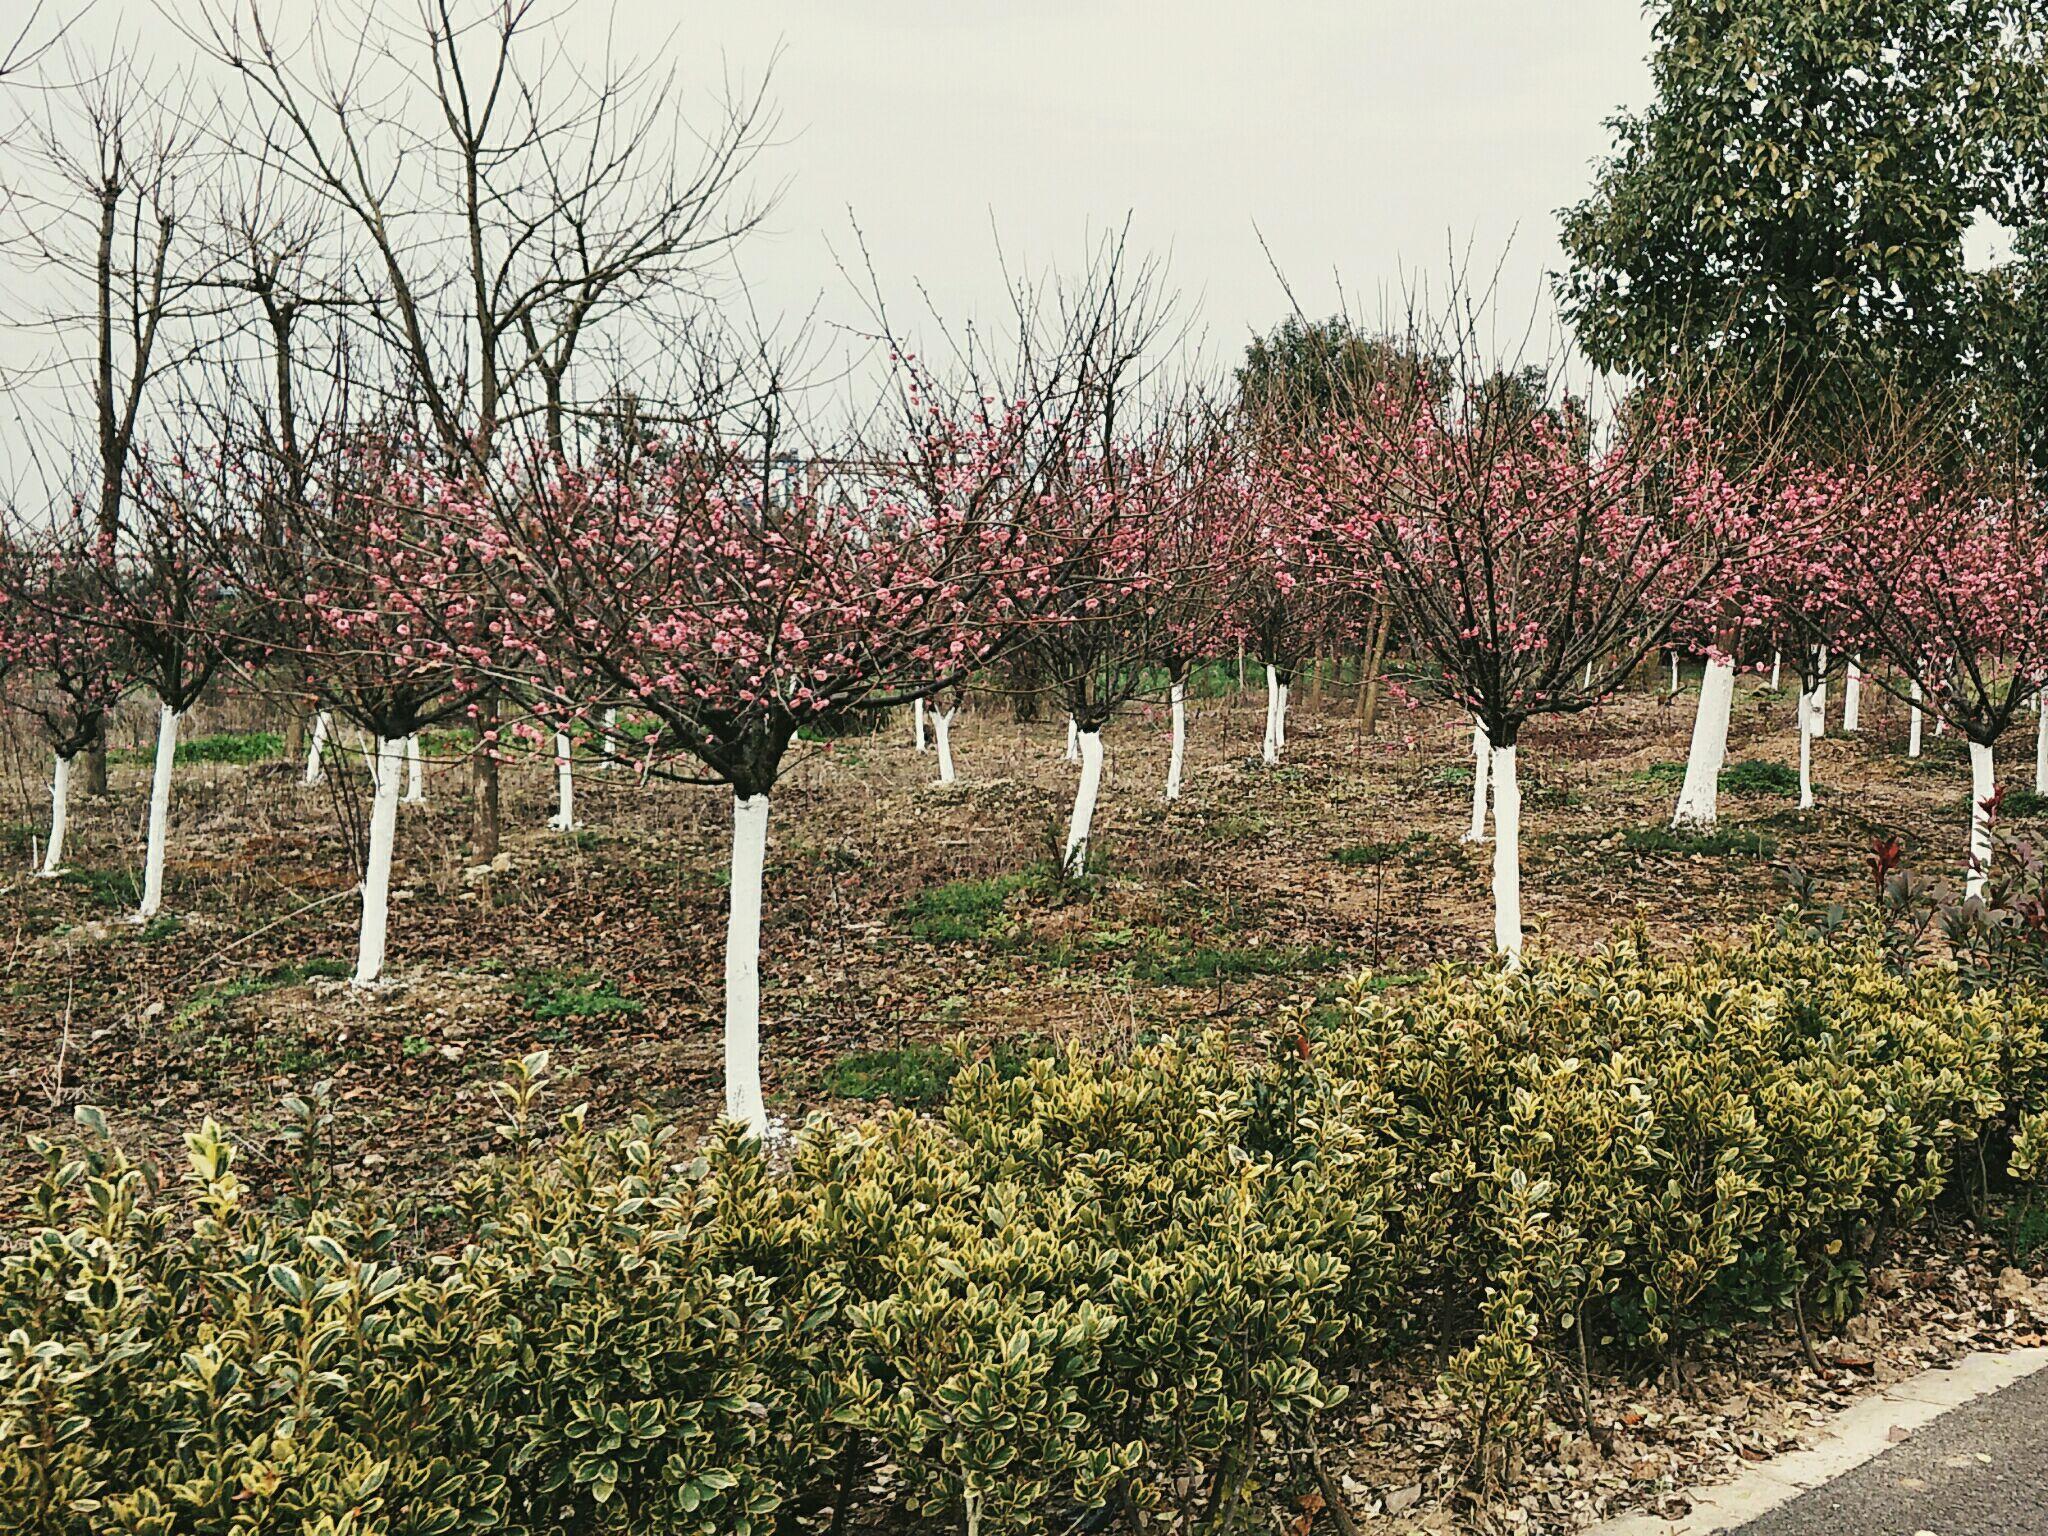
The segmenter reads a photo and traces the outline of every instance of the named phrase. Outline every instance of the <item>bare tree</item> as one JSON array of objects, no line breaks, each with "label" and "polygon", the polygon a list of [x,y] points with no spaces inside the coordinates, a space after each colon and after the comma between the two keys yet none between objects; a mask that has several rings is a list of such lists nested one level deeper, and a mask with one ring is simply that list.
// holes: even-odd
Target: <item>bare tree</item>
[{"label": "bare tree", "polygon": [[[57,393],[64,404],[54,418],[92,441],[96,472],[91,492],[97,536],[108,542],[118,536],[132,455],[153,389],[192,357],[200,332],[194,322],[206,286],[205,260],[185,218],[189,188],[201,179],[201,150],[180,90],[160,93],[133,59],[120,57],[101,67],[76,67],[77,84],[40,93],[15,137],[21,165],[3,192],[7,220],[0,241],[16,270],[36,272],[38,286],[55,295],[44,309],[21,319],[51,342],[20,384]],[[103,742],[88,757],[87,790],[98,795],[107,788]],[[58,456],[79,445],[62,442]]]},{"label": "bare tree", "polygon": [[[188,35],[241,82],[261,134],[234,147],[266,157],[335,216],[345,257],[350,323],[378,345],[406,410],[417,410],[450,471],[486,475],[528,424],[557,455],[583,417],[576,384],[578,363],[596,348],[656,348],[673,301],[694,297],[710,270],[765,213],[744,186],[775,125],[762,87],[724,90],[708,130],[691,127],[675,72],[647,63],[579,68],[563,15],[535,0],[425,0],[403,21],[376,4],[327,5],[296,40],[279,32],[286,6],[261,0],[200,0]],[[488,857],[498,842],[496,759],[487,748],[475,755],[475,852]],[[490,740],[496,704],[486,700],[479,723]]]}]

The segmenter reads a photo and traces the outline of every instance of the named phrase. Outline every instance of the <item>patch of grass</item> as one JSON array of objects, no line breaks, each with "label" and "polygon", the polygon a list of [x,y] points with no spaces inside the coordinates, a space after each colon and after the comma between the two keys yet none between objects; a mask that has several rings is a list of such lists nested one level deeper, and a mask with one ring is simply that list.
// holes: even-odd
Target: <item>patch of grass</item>
[{"label": "patch of grass", "polygon": [[1996,1227],[2000,1240],[2015,1264],[2026,1267],[2048,1248],[2048,1198],[2035,1192],[2011,1200],[1997,1214]]},{"label": "patch of grass", "polygon": [[1226,814],[1208,823],[1206,831],[1215,841],[1234,844],[1251,842],[1264,838],[1270,831],[1270,823],[1264,818],[1252,815]]},{"label": "patch of grass", "polygon": [[1795,769],[1784,763],[1760,760],[1745,760],[1726,766],[1719,775],[1718,786],[1720,792],[1738,795],[1796,795],[1798,791],[1798,776]]},{"label": "patch of grass", "polygon": [[262,976],[243,976],[202,987],[180,1007],[174,1019],[181,1025],[193,1025],[210,1020],[235,1001],[301,983],[313,977],[341,978],[350,974],[352,967],[340,959],[318,958],[281,966]]},{"label": "patch of grass", "polygon": [[59,878],[61,882],[86,893],[97,906],[115,909],[126,907],[139,900],[140,892],[132,875],[125,870],[75,869],[66,870]]},{"label": "patch of grass", "polygon": [[0,853],[12,858],[27,858],[36,847],[40,833],[28,822],[13,822],[0,826]]},{"label": "patch of grass", "polygon": [[1662,826],[1630,828],[1623,833],[1622,846],[1631,852],[1767,858],[1776,854],[1778,844],[1774,837],[1752,828],[1718,827],[1703,834],[1694,834]]},{"label": "patch of grass", "polygon": [[1473,783],[1474,769],[1471,764],[1453,764],[1436,769],[1431,776],[1430,782],[1432,786],[1440,788],[1468,787]]},{"label": "patch of grass", "polygon": [[517,979],[517,997],[533,1018],[541,1020],[583,1019],[644,1014],[645,1004],[623,996],[601,973],[552,969],[523,972]]},{"label": "patch of grass", "polygon": [[267,731],[219,733],[191,738],[178,744],[174,760],[180,764],[209,763],[251,764],[276,758],[282,754],[284,743],[281,734]]},{"label": "patch of grass", "polygon": [[1652,763],[1631,773],[1628,777],[1635,782],[1660,786],[1675,786],[1683,783],[1687,766],[1681,762],[1660,761]]},{"label": "patch of grass", "polygon": [[2027,788],[2009,787],[2000,803],[2000,815],[2030,818],[2048,815],[2048,796]]},{"label": "patch of grass", "polygon": [[1031,872],[1015,872],[986,878],[955,881],[921,893],[903,905],[899,913],[914,937],[932,944],[986,943],[1000,936],[1000,925],[1010,895],[1034,882]]},{"label": "patch of grass", "polygon": [[1426,841],[1426,834],[1412,834],[1406,838],[1352,845],[1336,849],[1331,856],[1338,864],[1351,868],[1370,868],[1402,857]]},{"label": "patch of grass", "polygon": [[171,914],[158,914],[141,927],[138,937],[145,942],[154,942],[171,937],[182,931],[186,925],[184,918]]},{"label": "patch of grass", "polygon": [[1134,958],[1130,972],[1135,980],[1161,985],[1196,986],[1241,978],[1327,970],[1344,963],[1341,953],[1327,948],[1259,947],[1234,948],[1203,945],[1192,950],[1176,952],[1151,951]]},{"label": "patch of grass", "polygon": [[[918,1041],[892,1048],[852,1051],[827,1067],[821,1077],[821,1088],[835,1097],[865,1102],[887,1099],[902,1106],[929,1107],[940,1100],[967,1059],[963,1052],[952,1045]],[[990,1057],[1000,1077],[1016,1077],[1030,1061],[1050,1054],[1051,1044],[1036,1036],[1025,1036],[1013,1041],[998,1041],[990,1047]]]}]

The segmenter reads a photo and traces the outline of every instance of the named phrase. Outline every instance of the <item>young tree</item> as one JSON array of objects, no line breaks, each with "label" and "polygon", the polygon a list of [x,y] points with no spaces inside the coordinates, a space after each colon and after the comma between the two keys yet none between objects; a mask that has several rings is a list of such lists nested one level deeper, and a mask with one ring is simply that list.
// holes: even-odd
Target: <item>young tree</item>
[{"label": "young tree", "polygon": [[[276,161],[347,233],[350,322],[366,351],[384,358],[431,434],[443,474],[476,482],[506,475],[506,430],[534,422],[558,454],[580,409],[578,369],[594,348],[658,352],[678,322],[672,301],[689,299],[708,271],[763,215],[743,186],[774,125],[760,91],[727,97],[708,129],[685,121],[679,81],[659,65],[661,51],[628,50],[632,65],[586,64],[579,32],[538,0],[433,0],[400,9],[354,0],[309,9],[302,36],[285,33],[290,8],[271,0],[197,0],[187,9],[192,40],[241,79],[263,138],[237,147]],[[473,759],[473,846],[481,858],[497,851],[496,695],[476,699],[484,741]]]},{"label": "young tree", "polygon": [[[0,250],[54,300],[32,323],[49,334],[53,348],[31,381],[58,394],[65,406],[58,414],[92,444],[93,481],[84,515],[93,533],[109,547],[121,536],[124,504],[134,478],[134,457],[155,393],[193,354],[194,322],[208,278],[208,256],[192,235],[188,208],[194,187],[207,179],[191,111],[175,89],[167,92],[132,58],[118,56],[103,62],[72,61],[75,80],[24,97],[37,109],[8,140],[20,157],[0,184]],[[107,792],[104,742],[86,748],[86,791],[97,796]]]},{"label": "young tree", "polygon": [[908,391],[901,473],[860,500],[773,492],[782,400],[769,388],[741,421],[714,398],[662,413],[628,400],[586,465],[540,461],[531,484],[472,509],[479,565],[500,582],[507,643],[528,661],[527,686],[556,689],[553,707],[574,712],[601,694],[658,722],[644,743],[614,742],[647,773],[731,788],[733,845],[725,966],[726,1111],[759,1135],[767,1128],[760,1073],[759,993],[762,878],[772,793],[788,750],[806,725],[825,727],[857,710],[906,703],[961,681],[1012,638],[1046,588],[1045,562],[1022,510],[1038,413],[1027,400],[951,416],[915,385]]},{"label": "young tree", "polygon": [[1610,693],[1664,642],[1679,613],[1704,589],[1725,556],[1724,484],[1712,468],[1714,443],[1704,424],[1662,403],[1635,405],[1602,444],[1591,442],[1583,410],[1567,398],[1534,410],[1505,407],[1481,370],[1444,406],[1427,396],[1387,402],[1335,428],[1312,463],[1319,503],[1315,541],[1331,577],[1363,595],[1384,596],[1448,697],[1474,717],[1485,734],[1494,825],[1495,948],[1515,964],[1521,948],[1519,735],[1529,718],[1585,710]]},{"label": "young tree", "polygon": [[124,648],[78,618],[89,597],[81,579],[92,553],[90,544],[66,546],[58,530],[33,525],[19,529],[0,550],[0,681],[9,684],[0,697],[38,722],[54,757],[49,834],[37,875],[50,878],[63,872],[74,761],[104,739],[106,721],[130,683]]},{"label": "young tree", "polygon": [[283,675],[287,691],[314,695],[321,719],[337,714],[370,734],[375,754],[369,842],[362,856],[362,904],[354,984],[366,987],[382,980],[386,963],[390,882],[407,745],[427,725],[466,715],[491,678],[489,667],[497,655],[490,588],[476,575],[476,550],[467,530],[468,510],[479,498],[463,484],[439,478],[432,442],[401,428],[347,426],[343,417],[298,474],[287,474],[259,448],[241,468],[245,522],[227,547],[237,585],[262,621],[273,673]]},{"label": "young tree", "polygon": [[1959,732],[1968,743],[1972,777],[1966,894],[1982,892],[1990,865],[1993,823],[1999,799],[1993,748],[2038,693],[2048,666],[2048,516],[2019,455],[1997,449],[1969,454],[1958,463],[1871,476],[1859,489],[1855,516],[1837,527],[1837,558],[1849,576],[1842,589],[1865,650],[1880,655],[1918,688],[1920,702]]}]

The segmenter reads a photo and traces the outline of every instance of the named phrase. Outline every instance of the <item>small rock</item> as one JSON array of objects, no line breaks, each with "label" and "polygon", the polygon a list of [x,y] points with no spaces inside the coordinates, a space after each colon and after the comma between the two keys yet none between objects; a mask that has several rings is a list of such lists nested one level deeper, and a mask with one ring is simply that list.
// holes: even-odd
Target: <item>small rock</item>
[{"label": "small rock", "polygon": [[1387,1492],[1383,1500],[1383,1511],[1389,1515],[1400,1515],[1413,1508],[1420,1498],[1421,1489],[1419,1484],[1410,1484]]},{"label": "small rock", "polygon": [[2033,1281],[2021,1270],[2008,1266],[2001,1271],[1996,1284],[1996,1294],[2003,1300],[2023,1302],[2032,1298],[2034,1290]]}]

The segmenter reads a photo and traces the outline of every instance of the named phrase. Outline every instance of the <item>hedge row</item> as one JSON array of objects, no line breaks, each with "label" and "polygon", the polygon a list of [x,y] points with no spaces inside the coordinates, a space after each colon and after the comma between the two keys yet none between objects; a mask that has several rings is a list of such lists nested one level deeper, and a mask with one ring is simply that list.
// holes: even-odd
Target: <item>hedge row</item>
[{"label": "hedge row", "polygon": [[1629,937],[1598,959],[1545,961],[1516,976],[1440,974],[1396,995],[1360,985],[1251,1059],[1218,1037],[1146,1047],[1115,1063],[1081,1053],[959,1074],[943,1114],[806,1128],[779,1169],[734,1139],[694,1147],[649,1120],[600,1136],[575,1112],[541,1127],[542,1057],[521,1062],[501,1091],[509,1151],[464,1184],[437,1253],[374,1207],[319,1194],[258,1202],[235,1174],[232,1142],[210,1123],[188,1137],[190,1168],[174,1188],[128,1158],[91,1114],[79,1147],[47,1146],[28,1237],[0,1270],[0,1533],[766,1533],[925,1521],[944,1531],[1235,1530],[1255,1522],[1268,1491],[1315,1475],[1318,1429],[1360,1366],[1394,1349],[1441,1349],[1482,1469],[1536,1422],[1548,1394],[1603,1359],[1652,1357],[1773,1312],[1827,1327],[1857,1306],[1873,1255],[1950,1191],[2030,1160],[2048,1102],[2048,1011],[2036,997],[1963,992],[1941,974],[1891,975],[1874,947],[1759,931],[1747,945],[1660,963]]}]

